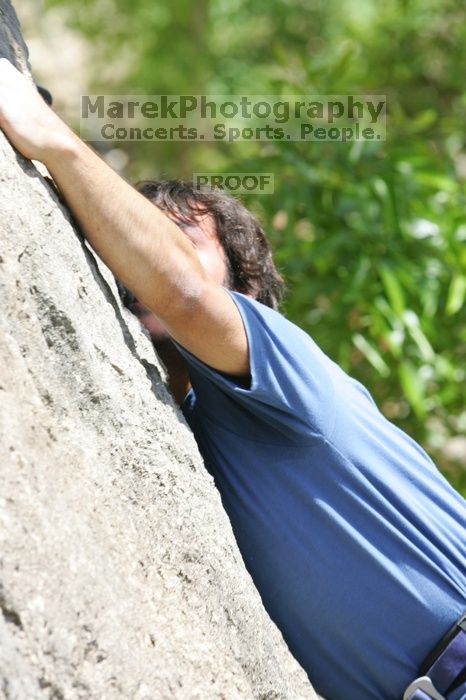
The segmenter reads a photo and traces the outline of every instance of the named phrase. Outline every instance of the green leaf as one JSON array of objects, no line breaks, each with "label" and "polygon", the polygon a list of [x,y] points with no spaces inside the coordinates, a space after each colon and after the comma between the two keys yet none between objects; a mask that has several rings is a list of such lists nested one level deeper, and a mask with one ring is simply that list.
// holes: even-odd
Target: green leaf
[{"label": "green leaf", "polygon": [[382,265],[380,269],[380,275],[385,292],[390,302],[391,307],[395,311],[397,315],[402,315],[405,309],[405,299],[403,290],[396,275],[388,265]]},{"label": "green leaf", "polygon": [[458,312],[463,306],[466,295],[466,276],[460,273],[454,275],[452,279],[449,287],[446,305],[446,315],[452,315]]},{"label": "green leaf", "polygon": [[382,376],[387,377],[390,375],[390,369],[383,359],[378,351],[367,341],[365,337],[359,334],[355,334],[353,337],[353,342],[354,344],[366,358],[370,363]]},{"label": "green leaf", "polygon": [[418,183],[444,192],[455,193],[458,191],[458,185],[456,181],[442,174],[427,172],[418,172],[415,178]]},{"label": "green leaf", "polygon": [[419,318],[415,312],[409,309],[403,313],[403,322],[409,334],[416,344],[424,361],[431,363],[435,357],[435,353],[431,345],[421,327]]},{"label": "green leaf", "polygon": [[407,361],[403,361],[399,366],[399,375],[403,391],[406,398],[419,418],[425,417],[426,412],[424,404],[424,387],[413,364]]}]

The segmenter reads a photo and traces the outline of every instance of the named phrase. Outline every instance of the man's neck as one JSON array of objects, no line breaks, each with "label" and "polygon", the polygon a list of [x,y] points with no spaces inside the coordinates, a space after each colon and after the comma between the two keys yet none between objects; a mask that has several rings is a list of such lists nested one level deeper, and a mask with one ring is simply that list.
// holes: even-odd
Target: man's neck
[{"label": "man's neck", "polygon": [[185,397],[191,386],[186,362],[173,343],[169,338],[157,341],[153,341],[154,348],[167,369],[169,388],[179,406],[181,405]]}]

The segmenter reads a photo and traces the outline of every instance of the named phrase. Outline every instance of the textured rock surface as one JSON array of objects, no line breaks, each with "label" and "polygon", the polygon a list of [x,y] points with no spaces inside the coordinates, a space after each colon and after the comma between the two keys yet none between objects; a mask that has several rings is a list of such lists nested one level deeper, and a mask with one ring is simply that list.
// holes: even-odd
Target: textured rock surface
[{"label": "textured rock surface", "polygon": [[[316,698],[314,692],[265,613],[243,565],[216,490],[203,467],[192,438],[165,389],[162,370],[136,320],[120,308],[109,272],[97,264],[72,227],[53,191],[33,167],[18,156],[0,133],[0,291],[2,304],[0,330],[0,697],[12,700],[92,700],[173,698],[178,699]],[[1,0],[0,54],[15,58],[24,69],[27,65],[10,6]]]}]

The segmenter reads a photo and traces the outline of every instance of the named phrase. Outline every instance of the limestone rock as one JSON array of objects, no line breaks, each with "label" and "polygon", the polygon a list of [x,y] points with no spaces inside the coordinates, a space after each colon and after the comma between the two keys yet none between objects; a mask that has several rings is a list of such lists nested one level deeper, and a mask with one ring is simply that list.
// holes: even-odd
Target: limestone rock
[{"label": "limestone rock", "polygon": [[[0,292],[2,304],[0,328],[0,697],[10,700],[81,700],[234,699],[316,698],[303,671],[292,658],[275,626],[271,623],[245,569],[218,494],[201,461],[193,438],[164,386],[164,372],[138,322],[120,306],[110,273],[95,259],[70,222],[70,218],[53,189],[31,164],[18,155],[0,132]],[[0,53],[27,71],[25,50],[13,10],[6,0],[0,0]]]}]

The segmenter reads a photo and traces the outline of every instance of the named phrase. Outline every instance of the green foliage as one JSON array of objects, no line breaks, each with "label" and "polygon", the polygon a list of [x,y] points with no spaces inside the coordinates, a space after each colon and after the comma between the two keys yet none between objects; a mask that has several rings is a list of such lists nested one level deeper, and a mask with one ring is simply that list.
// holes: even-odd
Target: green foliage
[{"label": "green foliage", "polygon": [[190,178],[193,171],[246,172],[275,172],[275,195],[248,197],[245,202],[258,212],[271,236],[279,264],[289,284],[286,314],[309,331],[325,351],[368,387],[384,413],[428,448],[457,487],[466,492],[466,468],[448,459],[444,448],[449,438],[466,434],[465,383],[466,339],[466,224],[465,220],[466,6],[457,0],[265,0],[202,0],[197,3],[178,0],[172,4],[155,0],[53,0],[70,8],[70,19],[92,39],[95,52],[95,87],[111,92],[158,94],[388,94],[387,142],[361,143],[235,143],[124,144],[131,156],[130,178],[165,175]]}]

